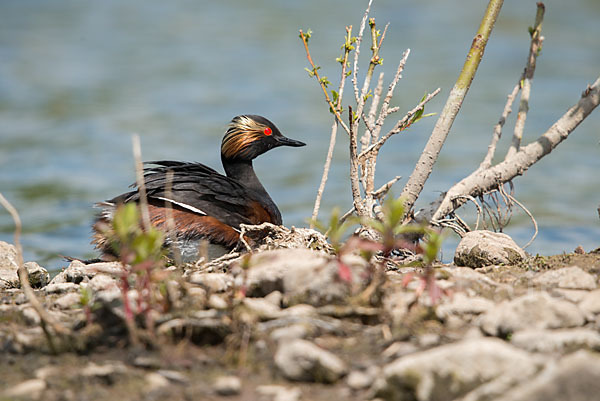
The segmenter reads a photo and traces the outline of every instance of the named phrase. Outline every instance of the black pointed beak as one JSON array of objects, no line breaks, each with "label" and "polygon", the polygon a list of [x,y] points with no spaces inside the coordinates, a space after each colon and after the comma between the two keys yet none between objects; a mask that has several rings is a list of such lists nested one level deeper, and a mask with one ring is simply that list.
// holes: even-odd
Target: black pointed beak
[{"label": "black pointed beak", "polygon": [[276,138],[278,147],[279,146],[284,146],[299,147],[307,145],[303,142],[285,137],[283,136],[279,136],[277,137]]}]

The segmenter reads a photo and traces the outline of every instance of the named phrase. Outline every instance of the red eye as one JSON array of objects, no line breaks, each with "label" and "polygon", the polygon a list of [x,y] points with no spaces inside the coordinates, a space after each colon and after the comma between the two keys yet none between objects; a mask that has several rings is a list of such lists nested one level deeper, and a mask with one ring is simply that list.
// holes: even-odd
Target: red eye
[{"label": "red eye", "polygon": [[272,135],[272,129],[270,127],[266,127],[264,130],[264,134],[268,136]]}]

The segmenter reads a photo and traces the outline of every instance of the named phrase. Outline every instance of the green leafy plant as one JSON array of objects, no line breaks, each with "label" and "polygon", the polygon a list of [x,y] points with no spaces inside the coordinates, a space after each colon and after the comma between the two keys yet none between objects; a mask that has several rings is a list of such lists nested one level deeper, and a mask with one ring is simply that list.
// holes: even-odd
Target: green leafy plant
[{"label": "green leafy plant", "polygon": [[[109,241],[123,268],[120,280],[125,318],[131,342],[135,344],[139,341],[137,332],[136,317],[143,318],[145,328],[152,337],[154,333],[154,326],[152,310],[157,309],[164,311],[169,308],[169,301],[165,283],[169,273],[163,270],[165,259],[165,250],[163,246],[165,234],[161,231],[153,227],[142,228],[140,212],[138,205],[130,203],[117,207],[112,222],[112,228],[109,232]],[[137,302],[130,302],[130,292],[133,290],[137,291]]]}]

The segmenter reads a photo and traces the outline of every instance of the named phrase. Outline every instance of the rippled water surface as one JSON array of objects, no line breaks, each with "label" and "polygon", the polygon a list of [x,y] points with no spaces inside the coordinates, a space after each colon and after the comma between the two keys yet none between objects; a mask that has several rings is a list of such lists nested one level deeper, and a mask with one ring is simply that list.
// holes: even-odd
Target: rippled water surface
[{"label": "rippled water surface", "polygon": [[[286,225],[302,225],[310,214],[327,146],[331,119],[316,83],[307,77],[305,54],[298,36],[298,28],[312,28],[312,54],[332,82],[338,73],[336,62],[345,25],[354,24],[356,30],[366,1],[241,1],[217,2],[182,0],[163,2],[108,0],[3,0],[0,4],[0,190],[20,211],[24,225],[23,243],[27,260],[35,259],[54,270],[63,264],[57,254],[92,257],[89,226],[94,214],[93,203],[120,194],[133,179],[131,133],[140,133],[144,160],[171,159],[198,161],[220,168],[219,145],[226,123],[235,115],[245,113],[263,114],[276,123],[284,134],[308,143],[308,147],[277,149],[256,160],[257,173],[281,209]],[[373,15],[380,24],[391,22],[383,52],[383,71],[391,77],[404,48],[413,50],[393,103],[408,111],[426,91],[441,87],[443,93],[428,106],[428,111],[439,112],[457,75],[484,9],[483,1],[375,1]],[[600,222],[596,210],[600,201],[600,111],[595,112],[553,153],[515,181],[517,196],[537,218],[541,232],[528,252],[557,253],[582,245],[588,250],[600,246]],[[534,1],[506,1],[472,89],[421,198],[424,205],[479,165],[509,91],[523,69],[528,49],[527,27],[534,21]],[[594,0],[546,1],[545,42],[536,73],[525,135],[528,141],[538,136],[570,107],[600,70],[600,2]],[[394,175],[408,177],[436,120],[430,117],[391,141],[383,149],[377,169],[381,184]],[[325,217],[335,205],[346,209],[351,203],[348,179],[347,140],[341,135],[323,204]],[[523,245],[531,236],[533,228],[524,213],[516,213],[507,231]],[[0,212],[0,240],[12,242],[12,222],[6,212]],[[454,237],[447,241],[445,259],[450,259]]]}]

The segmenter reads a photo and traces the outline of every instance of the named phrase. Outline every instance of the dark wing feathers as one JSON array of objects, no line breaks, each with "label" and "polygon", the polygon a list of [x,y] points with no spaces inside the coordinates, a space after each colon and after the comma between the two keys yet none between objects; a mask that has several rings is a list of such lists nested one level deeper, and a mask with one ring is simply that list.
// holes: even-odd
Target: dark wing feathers
[{"label": "dark wing feathers", "polygon": [[[248,203],[256,198],[252,192],[237,181],[227,177],[200,163],[193,163],[170,161],[157,161],[146,163],[153,165],[146,168],[144,176],[147,195],[150,200],[155,199],[156,203],[165,201],[160,198],[168,198],[180,204],[189,205],[233,227],[239,227],[239,224],[252,224],[248,217]],[[114,198],[111,202],[116,203],[139,201],[139,192],[135,190]],[[172,171],[171,188],[171,193],[167,194],[166,189],[169,171]],[[131,186],[136,187],[135,183]]]}]

